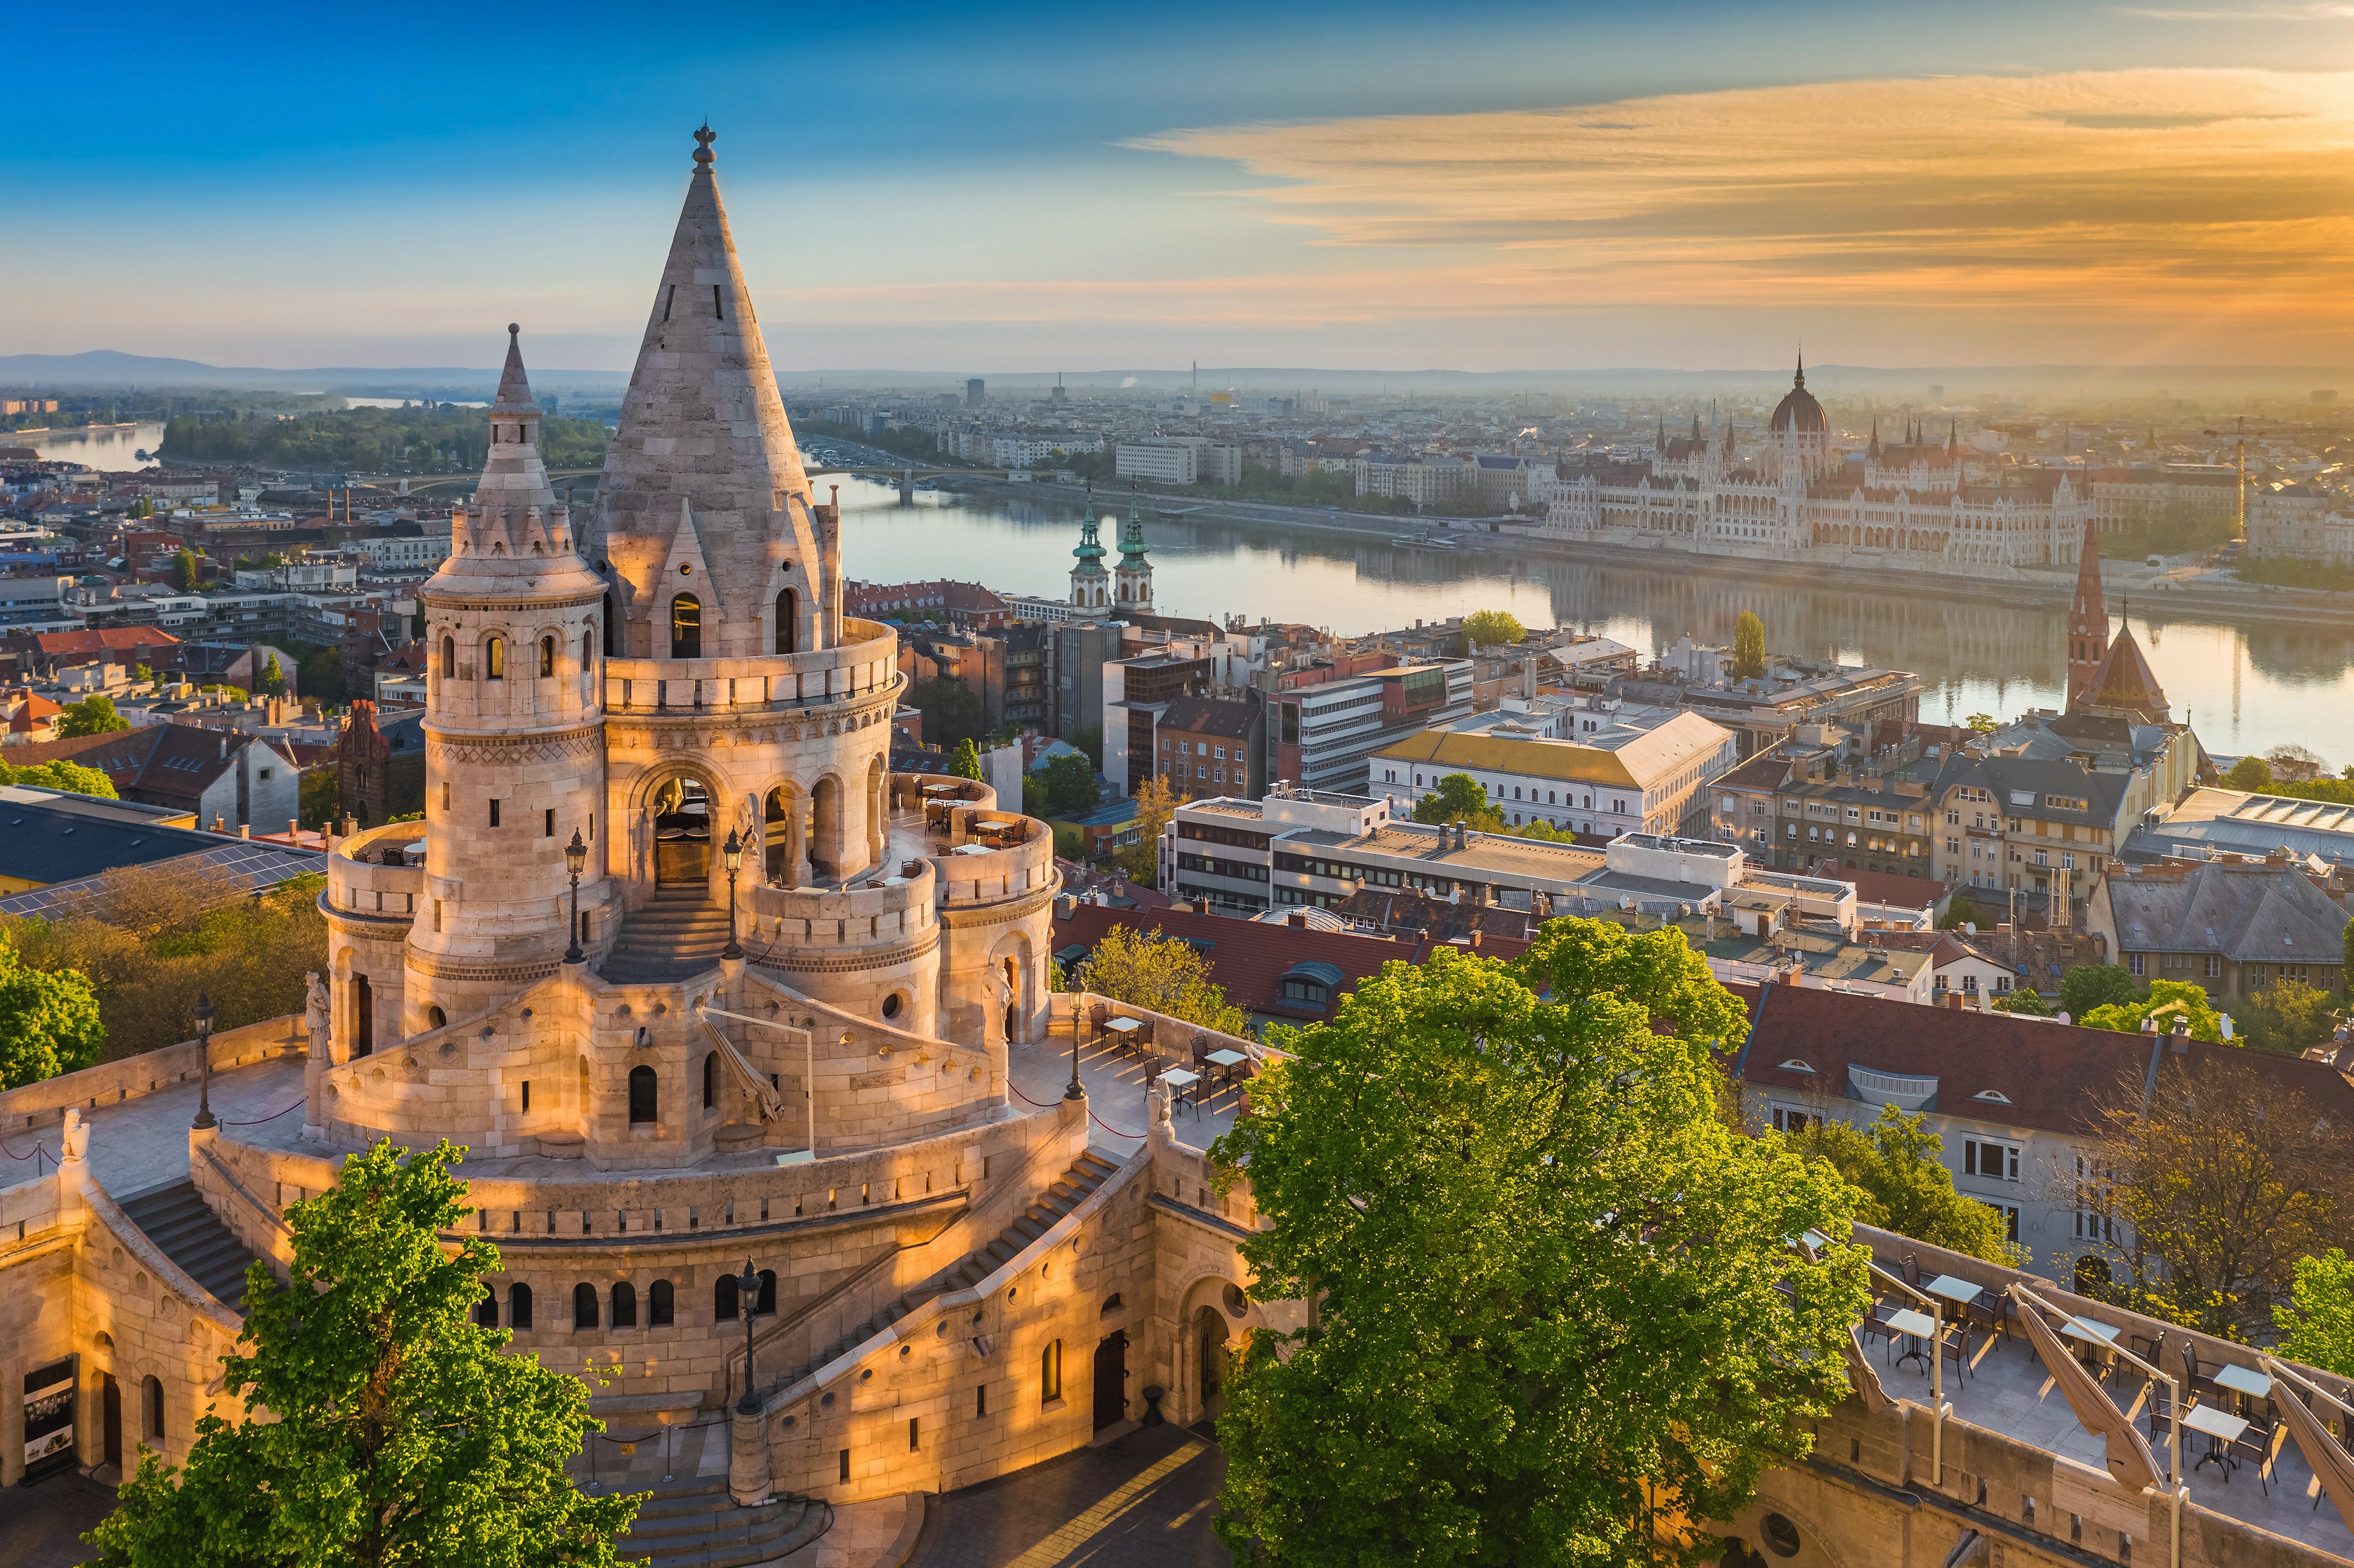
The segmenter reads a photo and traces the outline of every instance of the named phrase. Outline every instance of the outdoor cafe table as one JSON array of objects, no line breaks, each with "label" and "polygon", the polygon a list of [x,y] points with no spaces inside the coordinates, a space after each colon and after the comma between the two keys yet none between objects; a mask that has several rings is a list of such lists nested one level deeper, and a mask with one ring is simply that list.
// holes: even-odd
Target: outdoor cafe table
[{"label": "outdoor cafe table", "polygon": [[2194,1465],[2194,1470],[2211,1461],[2229,1465],[2227,1446],[2248,1431],[2250,1422],[2210,1405],[2199,1404],[2190,1408],[2181,1417],[2183,1426],[2209,1436],[2210,1451]]},{"label": "outdoor cafe table", "polygon": [[2269,1376],[2234,1364],[2227,1364],[2217,1371],[2211,1381],[2220,1387],[2231,1390],[2240,1397],[2239,1408],[2243,1414],[2247,1408],[2246,1401],[2250,1398],[2264,1399],[2270,1394],[2273,1384]]},{"label": "outdoor cafe table", "polygon": [[2100,1350],[2109,1351],[2114,1356],[2115,1343],[2121,1332],[2120,1329],[2094,1321],[2072,1317],[2062,1326],[2061,1334],[2073,1338]]},{"label": "outdoor cafe table", "polygon": [[1227,1083],[1232,1084],[1235,1070],[1248,1060],[1246,1054],[1229,1048],[1224,1048],[1206,1054],[1206,1061],[1223,1069],[1223,1075]]},{"label": "outdoor cafe table", "polygon": [[1981,1287],[1970,1281],[1951,1276],[1940,1276],[1923,1287],[1926,1292],[1965,1306],[1976,1301],[1981,1293]]},{"label": "outdoor cafe table", "polygon": [[[1172,1086],[1176,1103],[1184,1104],[1186,1089],[1199,1082],[1199,1075],[1184,1068],[1174,1068],[1161,1075],[1161,1080]],[[1193,1106],[1198,1118],[1200,1113],[1197,1100]]]},{"label": "outdoor cafe table", "polygon": [[1104,1026],[1125,1044],[1133,1044],[1137,1034],[1146,1027],[1142,1021],[1125,1016],[1109,1019]]},{"label": "outdoor cafe table", "polygon": [[[1893,1313],[1887,1320],[1891,1330],[1917,1340],[1925,1341],[1936,1332],[1936,1324],[1931,1316],[1911,1308],[1904,1308]],[[1916,1344],[1897,1358],[1897,1365],[1908,1360],[1925,1357],[1925,1351]]]}]

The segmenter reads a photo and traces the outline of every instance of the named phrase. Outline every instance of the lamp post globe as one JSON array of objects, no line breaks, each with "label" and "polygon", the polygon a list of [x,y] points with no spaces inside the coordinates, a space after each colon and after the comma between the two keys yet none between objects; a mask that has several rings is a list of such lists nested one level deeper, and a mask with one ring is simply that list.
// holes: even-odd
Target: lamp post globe
[{"label": "lamp post globe", "polygon": [[201,990],[194,1012],[199,1056],[200,1099],[198,1111],[192,1124],[196,1129],[215,1128],[218,1124],[209,1107],[209,1039],[216,1011],[206,991]]},{"label": "lamp post globe", "polygon": [[585,954],[579,943],[580,929],[578,895],[580,879],[586,864],[588,849],[577,827],[575,832],[564,851],[570,879],[570,939],[563,961],[568,965],[585,962]]},{"label": "lamp post globe", "polygon": [[723,959],[740,961],[745,956],[737,936],[737,878],[743,859],[744,844],[738,831],[732,829],[721,848],[728,880],[728,941],[722,954]]},{"label": "lamp post globe", "polygon": [[738,1414],[758,1414],[762,1405],[758,1396],[754,1361],[754,1321],[762,1281],[748,1257],[737,1280],[738,1306],[746,1326],[747,1353],[744,1392],[737,1406]]}]

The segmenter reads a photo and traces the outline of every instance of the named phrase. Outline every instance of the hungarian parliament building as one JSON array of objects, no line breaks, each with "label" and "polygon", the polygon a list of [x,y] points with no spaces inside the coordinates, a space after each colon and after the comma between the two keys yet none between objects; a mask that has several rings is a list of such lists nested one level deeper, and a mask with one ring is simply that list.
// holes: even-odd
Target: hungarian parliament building
[{"label": "hungarian parliament building", "polygon": [[1732,427],[1704,429],[1696,416],[1690,435],[1659,439],[1649,460],[1568,456],[1556,464],[1550,487],[1536,487],[1536,537],[1780,560],[1968,570],[2075,566],[2090,522],[2102,534],[2124,529],[2171,504],[2231,511],[2235,494],[2231,470],[2004,468],[1990,482],[1970,477],[1968,464],[1985,454],[1909,429],[1902,443],[1883,443],[1875,432],[1859,464],[1835,441],[1819,402],[1806,389],[1803,366],[1769,419],[1764,449],[1740,451]]}]

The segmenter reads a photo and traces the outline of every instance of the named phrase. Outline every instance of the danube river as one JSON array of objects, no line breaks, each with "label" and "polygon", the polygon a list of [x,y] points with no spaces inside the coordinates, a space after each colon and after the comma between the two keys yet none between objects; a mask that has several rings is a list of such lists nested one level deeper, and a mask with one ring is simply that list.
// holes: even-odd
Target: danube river
[{"label": "danube river", "polygon": [[[1607,635],[1651,655],[1685,634],[1728,643],[1740,611],[1756,610],[1775,651],[1909,670],[1924,677],[1923,717],[1939,722],[2060,705],[2064,690],[2063,609],[1940,599],[1933,587],[1792,588],[1786,584],[1744,585],[1737,577],[1473,551],[1442,554],[1317,530],[1145,518],[1160,610],[1211,620],[1231,615],[1307,622],[1345,636],[1490,608],[1508,609],[1530,627],[1567,626]],[[2292,741],[2313,748],[2337,768],[2354,761],[2354,630],[2296,623],[2267,630],[2211,620],[2145,616],[2137,605],[2132,624],[2169,697],[2212,753],[2232,756]],[[843,485],[845,575],[866,581],[960,578],[1014,592],[1062,598],[1077,538],[1077,508],[1059,500],[995,503],[926,491],[904,508],[886,484],[829,475],[817,482]],[[1118,517],[1101,534],[1108,549],[1117,546]]]}]

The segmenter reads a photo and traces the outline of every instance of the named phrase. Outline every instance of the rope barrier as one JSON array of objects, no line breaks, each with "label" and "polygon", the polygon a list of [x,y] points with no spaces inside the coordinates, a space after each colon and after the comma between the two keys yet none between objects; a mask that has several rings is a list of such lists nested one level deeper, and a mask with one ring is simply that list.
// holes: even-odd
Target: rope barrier
[{"label": "rope barrier", "polygon": [[240,1121],[227,1121],[222,1124],[234,1127],[258,1125],[270,1121],[302,1107],[305,1102],[302,1100],[296,1100],[280,1111],[264,1118]]},{"label": "rope barrier", "polygon": [[1140,1133],[1130,1133],[1112,1127],[1095,1115],[1090,1107],[1089,1114],[1090,1119],[1108,1132],[1119,1137],[1134,1139],[1142,1139],[1147,1135]]},{"label": "rope barrier", "polygon": [[0,1153],[5,1153],[10,1159],[21,1161],[34,1159],[46,1151],[37,1143],[34,1154],[17,1155],[6,1148],[4,1140],[0,1140]]}]

